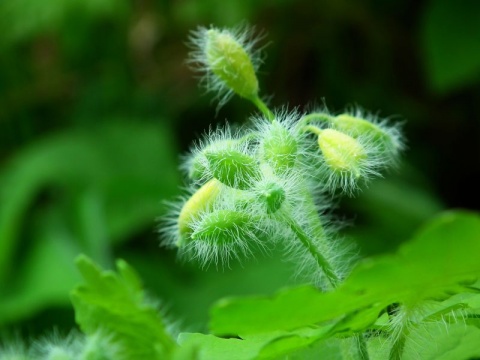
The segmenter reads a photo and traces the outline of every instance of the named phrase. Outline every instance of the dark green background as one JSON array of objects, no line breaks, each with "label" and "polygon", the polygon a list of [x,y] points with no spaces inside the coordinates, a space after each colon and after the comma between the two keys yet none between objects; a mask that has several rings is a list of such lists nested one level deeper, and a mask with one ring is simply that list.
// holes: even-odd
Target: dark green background
[{"label": "dark green background", "polygon": [[177,262],[174,251],[159,248],[158,219],[166,212],[163,202],[181,195],[180,155],[212,124],[244,122],[255,109],[236,97],[216,113],[216,104],[199,87],[192,71],[186,66],[188,33],[200,25],[233,26],[243,23],[255,25],[257,33],[263,33],[264,61],[259,75],[263,95],[270,97],[270,106],[310,110],[325,102],[334,113],[354,104],[395,121],[403,121],[408,146],[400,169],[373,183],[354,199],[342,200],[334,212],[347,224],[342,233],[359,244],[360,254],[367,255],[392,250],[429,218],[445,208],[478,208],[480,165],[480,2],[447,0],[417,1],[389,0],[349,1],[327,0],[319,1],[187,0],[179,1],[75,0],[2,0],[0,8],[0,332],[30,337],[53,327],[69,328],[74,322],[67,293],[79,278],[72,261],[82,251],[105,266],[111,266],[115,257],[123,257],[138,269],[152,295],[161,297],[163,310],[179,330],[204,330],[208,306],[223,295],[267,293],[300,280],[291,278],[292,266],[276,253],[224,269],[199,270],[196,265]]}]

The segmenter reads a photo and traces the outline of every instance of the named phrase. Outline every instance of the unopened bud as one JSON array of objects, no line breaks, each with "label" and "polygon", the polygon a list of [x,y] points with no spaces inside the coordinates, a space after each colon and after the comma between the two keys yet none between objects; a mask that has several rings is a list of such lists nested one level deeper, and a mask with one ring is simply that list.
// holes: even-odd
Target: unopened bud
[{"label": "unopened bud", "polygon": [[221,150],[208,152],[205,155],[208,161],[210,170],[214,178],[218,179],[222,183],[230,187],[242,190],[249,189],[254,181],[260,178],[260,170],[257,161],[252,157],[239,151],[232,149]]},{"label": "unopened bud", "polygon": [[263,140],[263,156],[267,162],[269,162],[274,170],[282,172],[294,167],[297,155],[298,146],[297,141],[291,133],[284,127],[276,121],[273,121],[269,129],[270,131],[265,136]]},{"label": "unopened bud", "polygon": [[258,82],[250,55],[238,40],[229,31],[212,28],[206,31],[206,41],[205,52],[207,63],[211,71],[220,79],[233,91],[242,97],[249,99],[256,98],[259,90]]},{"label": "unopened bud", "polygon": [[318,143],[324,157],[326,163],[334,172],[347,172],[352,174],[356,177],[360,177],[362,163],[367,157],[366,151],[359,141],[354,138],[339,131],[331,129],[320,130],[318,134]]},{"label": "unopened bud", "polygon": [[219,210],[206,214],[196,226],[194,231],[190,237],[194,240],[212,242],[217,245],[227,244],[233,242],[237,239],[247,239],[251,237],[254,224],[248,214],[243,212],[232,210]]},{"label": "unopened bud", "polygon": [[351,136],[357,138],[363,136],[376,144],[379,152],[382,152],[390,150],[396,151],[398,146],[394,143],[396,139],[387,132],[383,130],[381,126],[365,119],[364,119],[347,114],[342,114],[335,117],[332,121],[332,125],[334,129],[347,133]]},{"label": "unopened bud", "polygon": [[229,148],[233,147],[236,140],[229,139],[227,140],[218,140],[212,143],[196,154],[189,165],[188,173],[188,177],[192,180],[196,181],[201,180],[208,180],[205,178],[209,175],[208,165],[208,161],[205,156],[205,154],[216,149]]},{"label": "unopened bud", "polygon": [[209,209],[220,191],[221,185],[216,179],[212,179],[199,188],[188,200],[184,205],[179,215],[178,220],[179,238],[176,245],[180,247],[186,243],[192,231],[192,220],[202,212]]}]

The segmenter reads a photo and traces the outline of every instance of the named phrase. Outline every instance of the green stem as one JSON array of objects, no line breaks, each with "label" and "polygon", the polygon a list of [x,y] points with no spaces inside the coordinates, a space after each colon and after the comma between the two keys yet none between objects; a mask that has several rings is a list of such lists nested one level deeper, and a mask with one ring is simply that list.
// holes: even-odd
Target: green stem
[{"label": "green stem", "polygon": [[300,119],[300,123],[305,125],[312,121],[322,121],[331,122],[334,118],[334,117],[328,114],[324,113],[311,113],[304,116]]},{"label": "green stem", "polygon": [[334,271],[331,265],[325,257],[321,253],[317,248],[312,240],[296,222],[292,219],[287,220],[290,227],[297,237],[313,257],[319,266],[323,271],[329,282],[333,288],[337,287],[340,281],[340,280]]},{"label": "green stem", "polygon": [[390,352],[389,359],[390,360],[401,360],[403,351],[408,333],[407,332],[408,331],[402,331],[399,335],[395,340]]},{"label": "green stem", "polygon": [[273,113],[263,101],[257,96],[249,99],[265,116],[266,116],[268,120],[272,121],[276,118],[275,117]]},{"label": "green stem", "polygon": [[311,125],[306,125],[303,129],[306,131],[308,131],[316,135],[320,136],[322,130],[315,126]]},{"label": "green stem", "polygon": [[[314,231],[316,239],[320,240],[325,238],[325,232],[322,224],[317,214],[317,210],[311,195],[307,192],[304,193],[305,199],[306,213],[310,215],[308,221],[312,223],[312,230]],[[356,340],[355,345],[359,356],[361,360],[369,360],[369,356],[367,346],[365,339],[361,333],[355,336]],[[340,280],[338,277],[333,271],[333,269],[331,265],[327,263],[329,267],[332,271],[335,279],[329,280],[334,290],[339,284]],[[315,248],[316,253],[320,251]],[[325,271],[326,276],[328,277],[328,275]],[[312,241],[310,242],[314,245]],[[325,272],[324,268],[322,268]]]},{"label": "green stem", "polygon": [[411,306],[407,306],[406,304],[398,305],[400,304],[393,304],[388,308],[388,313],[391,319],[394,317],[402,316],[399,312],[405,312],[406,314],[405,318],[402,321],[402,327],[399,332],[394,341],[389,355],[389,360],[401,360],[406,340],[409,334],[408,318],[409,308],[411,312]]},{"label": "green stem", "polygon": [[362,333],[360,335],[359,333],[356,337],[358,341],[356,342],[357,350],[361,360],[368,360],[369,358],[368,350],[366,342],[364,337]]}]

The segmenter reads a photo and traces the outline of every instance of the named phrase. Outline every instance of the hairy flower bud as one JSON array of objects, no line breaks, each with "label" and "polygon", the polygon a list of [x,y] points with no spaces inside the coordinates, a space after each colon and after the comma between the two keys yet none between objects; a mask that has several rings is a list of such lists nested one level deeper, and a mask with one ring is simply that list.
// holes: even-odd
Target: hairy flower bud
[{"label": "hairy flower bud", "polygon": [[275,121],[270,124],[268,131],[265,135],[262,142],[263,158],[278,172],[283,172],[294,167],[297,155],[298,147],[297,139],[283,126],[279,122]]},{"label": "hairy flower bud", "polygon": [[395,146],[393,137],[385,131],[379,125],[364,119],[347,114],[342,114],[335,117],[332,122],[334,129],[347,133],[351,136],[357,138],[361,136],[368,137],[371,141],[375,141],[378,145],[378,151],[386,151]]},{"label": "hairy flower bud", "polygon": [[233,209],[220,209],[205,213],[194,223],[194,230],[191,236],[191,241],[188,246],[184,249],[185,253],[191,255],[188,257],[198,259],[204,267],[212,263],[218,265],[218,263],[228,264],[231,258],[240,258],[252,255],[252,247],[264,248],[258,236],[262,234],[261,226],[247,211]]},{"label": "hairy flower bud", "polygon": [[231,97],[235,93],[261,106],[262,102],[258,98],[259,87],[258,80],[255,73],[260,63],[258,51],[253,50],[258,39],[253,38],[250,29],[246,28],[234,30],[200,27],[190,35],[190,44],[193,50],[190,54],[190,63],[193,69],[203,73],[200,83],[205,86],[208,91],[216,92],[220,107],[225,104]]},{"label": "hairy flower bud", "polygon": [[199,215],[203,211],[208,210],[211,205],[220,191],[221,184],[216,179],[212,179],[199,188],[188,200],[183,206],[178,217],[178,224],[179,238],[175,244],[180,247],[186,244],[192,231],[192,223],[195,217]]},{"label": "hairy flower bud", "polygon": [[206,31],[205,53],[208,65],[213,73],[226,84],[229,88],[242,97],[250,99],[257,97],[259,87],[253,64],[250,56],[240,41],[238,41],[232,33],[226,30],[221,30],[212,28]]},{"label": "hairy flower bud", "polygon": [[397,164],[399,153],[404,147],[404,142],[402,133],[399,125],[390,125],[386,120],[380,121],[374,116],[361,114],[363,113],[359,110],[354,114],[342,114],[334,118],[331,123],[333,128],[345,132],[354,137],[367,139],[376,149],[376,157],[381,166],[385,168]]},{"label": "hairy flower bud", "polygon": [[233,241],[238,237],[245,239],[250,235],[253,228],[253,224],[249,215],[243,212],[232,210],[218,210],[213,212],[207,213],[203,216],[201,220],[196,224],[195,229],[191,236],[192,240],[199,240],[212,241],[218,244],[234,242]]},{"label": "hairy flower bud", "polygon": [[331,129],[320,130],[318,137],[318,143],[324,157],[325,161],[332,170],[336,172],[347,172],[352,174],[356,177],[360,177],[362,163],[367,157],[364,147],[354,138],[339,131]]},{"label": "hairy flower bud", "polygon": [[251,187],[253,182],[260,177],[260,169],[256,160],[252,157],[239,151],[232,149],[225,149],[221,150],[207,152],[205,155],[208,161],[210,170],[214,178],[218,179],[222,183],[230,187],[242,190],[245,190]]},{"label": "hairy flower bud", "polygon": [[195,181],[206,180],[205,178],[211,176],[209,170],[209,166],[208,161],[205,154],[216,149],[232,148],[234,145],[236,140],[230,139],[225,140],[218,140],[212,143],[197,153],[189,163],[188,176],[190,179]]}]

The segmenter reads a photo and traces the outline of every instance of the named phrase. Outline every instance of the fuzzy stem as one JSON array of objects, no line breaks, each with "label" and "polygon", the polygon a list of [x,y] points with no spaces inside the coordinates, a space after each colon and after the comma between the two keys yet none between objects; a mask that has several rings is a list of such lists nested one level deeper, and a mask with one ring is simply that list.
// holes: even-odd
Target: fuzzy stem
[{"label": "fuzzy stem", "polygon": [[297,237],[314,258],[317,263],[324,273],[332,287],[335,288],[339,284],[340,280],[334,271],[331,265],[328,261],[320,252],[317,248],[312,240],[296,222],[292,218],[288,222],[290,227]]},{"label": "fuzzy stem", "polygon": [[328,114],[324,113],[311,113],[304,116],[300,119],[300,124],[305,125],[312,121],[324,121],[328,122],[332,121],[334,117]]},{"label": "fuzzy stem", "polygon": [[310,125],[306,125],[303,129],[305,130],[303,131],[309,131],[314,134],[320,136],[322,131],[322,130],[315,126]]},{"label": "fuzzy stem", "polygon": [[269,120],[272,122],[275,118],[274,114],[273,113],[261,99],[257,96],[256,96],[249,99],[267,118]]},{"label": "fuzzy stem", "polygon": [[369,356],[368,351],[367,344],[363,335],[363,333],[356,335],[357,340],[356,343],[357,350],[361,360],[369,360]]},{"label": "fuzzy stem", "polygon": [[[325,232],[322,224],[317,214],[317,210],[314,203],[313,199],[310,193],[305,192],[304,196],[305,196],[306,201],[305,205],[307,209],[307,214],[309,214],[309,221],[313,222],[316,239],[320,240],[325,238]],[[361,360],[369,360],[369,356],[366,341],[362,333],[355,336],[356,340],[355,345],[359,356]],[[333,281],[329,278],[331,284],[333,289],[334,289],[340,284],[340,280],[337,275],[333,273],[335,281]],[[329,264],[330,268],[333,272],[333,267]],[[328,279],[328,275],[325,271],[325,273]],[[318,252],[320,250],[314,249]]]},{"label": "fuzzy stem", "polygon": [[402,331],[395,340],[390,352],[389,356],[389,360],[401,360],[406,340],[408,333],[408,331],[404,331],[402,328]]},{"label": "fuzzy stem", "polygon": [[[400,305],[396,303],[389,306],[387,310],[390,318],[397,317],[404,315],[405,318],[403,319],[401,327],[394,337],[394,341],[389,355],[389,360],[401,360],[406,340],[408,336],[410,331],[410,327],[408,325],[408,316],[409,308],[411,312],[411,307],[409,307],[405,304]],[[405,314],[400,314],[403,312]]]}]

